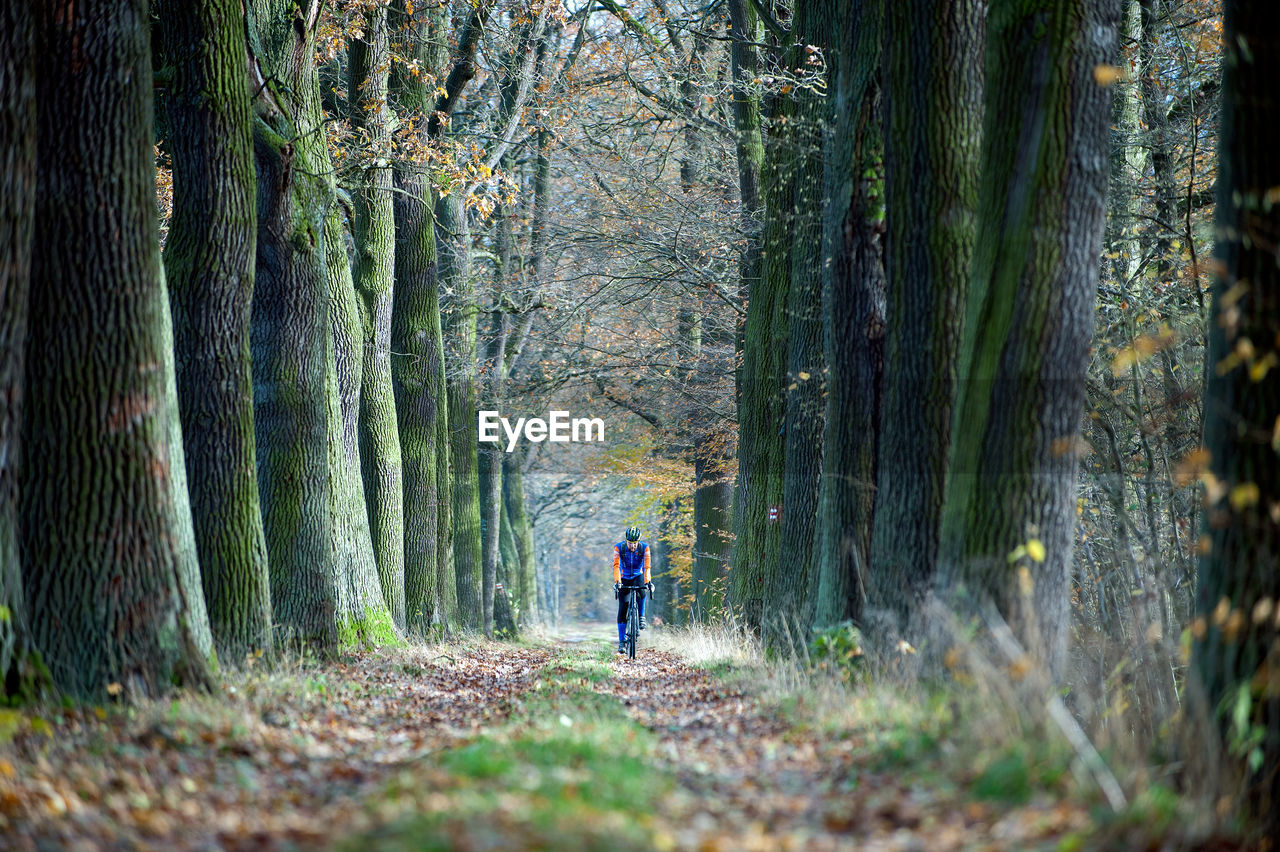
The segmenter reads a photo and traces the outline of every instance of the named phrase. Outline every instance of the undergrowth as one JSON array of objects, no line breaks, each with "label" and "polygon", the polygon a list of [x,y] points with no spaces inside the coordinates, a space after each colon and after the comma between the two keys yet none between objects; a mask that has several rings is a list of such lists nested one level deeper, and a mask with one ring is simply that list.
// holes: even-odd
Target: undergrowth
[{"label": "undergrowth", "polygon": [[[1102,738],[1095,718],[1062,719],[1063,709],[1054,687],[1001,660],[971,637],[962,638],[947,656],[947,675],[932,680],[902,674],[916,667],[864,655],[857,630],[846,623],[818,636],[809,646],[784,659],[765,654],[758,640],[727,623],[664,628],[651,637],[655,647],[676,652],[731,685],[748,691],[796,731],[858,742],[861,764],[867,771],[904,773],[933,788],[954,790],[958,800],[1014,805],[1074,802],[1089,810],[1089,825],[1067,835],[1061,849],[1134,848],[1190,848],[1220,839],[1230,845],[1237,829],[1224,799],[1210,803],[1193,785],[1177,789],[1169,783],[1163,761],[1176,749],[1174,723],[1163,726],[1170,738],[1160,750],[1112,725]],[[1109,779],[1123,793],[1120,801],[1103,793]],[[1094,751],[1090,737],[1106,741],[1104,753]],[[907,645],[898,651],[905,656],[916,652]]]}]

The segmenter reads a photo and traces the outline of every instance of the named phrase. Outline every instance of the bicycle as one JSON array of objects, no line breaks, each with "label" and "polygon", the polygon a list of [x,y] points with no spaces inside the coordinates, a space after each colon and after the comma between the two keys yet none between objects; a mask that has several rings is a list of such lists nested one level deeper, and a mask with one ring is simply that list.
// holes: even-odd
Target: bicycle
[{"label": "bicycle", "polygon": [[640,628],[640,613],[638,593],[642,588],[652,594],[653,584],[649,583],[642,586],[623,586],[620,593],[626,592],[627,600],[627,613],[626,646],[629,659],[635,659],[636,653],[636,645]]}]

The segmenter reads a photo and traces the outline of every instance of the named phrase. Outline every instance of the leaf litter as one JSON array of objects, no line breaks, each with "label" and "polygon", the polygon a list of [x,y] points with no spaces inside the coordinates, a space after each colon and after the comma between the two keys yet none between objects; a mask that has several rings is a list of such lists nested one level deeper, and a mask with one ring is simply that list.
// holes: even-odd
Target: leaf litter
[{"label": "leaf litter", "polygon": [[604,645],[464,643],[366,651],[276,675],[263,669],[230,676],[219,695],[185,697],[146,705],[5,711],[7,741],[0,744],[0,847],[19,849],[483,849],[530,848],[744,850],[1094,849],[1089,799],[1039,790],[1017,802],[983,797],[978,767],[961,767],[933,742],[887,762],[874,719],[853,728],[800,724],[746,681],[693,666],[671,651],[646,648],[635,661],[613,657]]}]

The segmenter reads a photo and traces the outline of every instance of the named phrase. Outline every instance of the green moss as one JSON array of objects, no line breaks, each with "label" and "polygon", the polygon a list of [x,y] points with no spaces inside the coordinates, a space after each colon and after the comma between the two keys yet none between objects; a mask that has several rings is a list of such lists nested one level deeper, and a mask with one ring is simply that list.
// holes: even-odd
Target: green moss
[{"label": "green moss", "polygon": [[388,610],[381,608],[366,607],[363,618],[351,616],[340,616],[337,624],[338,632],[339,648],[345,649],[361,645],[368,646],[400,646],[402,642]]}]

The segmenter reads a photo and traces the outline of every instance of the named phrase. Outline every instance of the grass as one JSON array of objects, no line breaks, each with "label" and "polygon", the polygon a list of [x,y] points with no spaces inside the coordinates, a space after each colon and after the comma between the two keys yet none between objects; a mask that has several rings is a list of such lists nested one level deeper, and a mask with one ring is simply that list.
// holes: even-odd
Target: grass
[{"label": "grass", "polygon": [[547,683],[565,688],[602,683],[612,676],[607,654],[598,653],[591,656],[576,654],[566,660],[562,659],[552,666],[543,670],[543,676]]},{"label": "grass", "polygon": [[[1205,809],[1192,790],[1179,792],[1162,780],[1144,740],[1127,743],[1115,725],[1107,734],[1106,763],[1123,785],[1128,801],[1120,808],[1111,808],[1078,749],[1047,710],[1053,687],[1032,677],[1023,678],[968,637],[958,639],[961,663],[948,678],[928,682],[904,677],[894,663],[864,664],[853,679],[807,655],[771,660],[755,641],[725,626],[667,628],[654,634],[654,646],[677,652],[727,684],[750,693],[798,733],[819,735],[829,741],[856,741],[859,773],[890,773],[908,787],[929,788],[959,808],[972,801],[1002,810],[1055,805],[1079,808],[1089,814],[1089,827],[1071,832],[1061,841],[1063,850],[1194,844],[1198,838],[1234,833],[1231,825],[1205,818]],[[1100,737],[1087,717],[1078,724]]]},{"label": "grass", "polygon": [[654,761],[655,738],[631,719],[619,700],[592,690],[611,676],[609,646],[591,644],[553,662],[540,671],[536,687],[523,696],[509,721],[468,743],[435,756],[429,769],[404,774],[372,799],[378,829],[344,842],[340,849],[441,850],[461,847],[608,850],[652,850],[654,841],[650,813],[675,782]]},{"label": "grass", "polygon": [[[58,788],[64,799],[89,782],[140,813],[159,803],[173,812],[184,806],[184,782],[245,788],[256,802],[274,791],[279,756],[319,771],[319,790],[349,796],[349,816],[324,839],[344,849],[546,848],[649,849],[670,842],[694,814],[715,810],[717,783],[738,789],[731,749],[702,753],[698,730],[715,729],[714,745],[724,744],[741,718],[744,740],[761,737],[780,753],[808,755],[791,764],[841,795],[823,800],[822,785],[774,788],[846,809],[827,815],[858,833],[918,808],[909,830],[927,832],[959,814],[978,813],[975,837],[1001,820],[1038,820],[1045,812],[1069,812],[1054,841],[1062,850],[1178,846],[1207,835],[1189,797],[1174,788],[1169,771],[1110,748],[1106,757],[1130,800],[1114,811],[1046,712],[1044,692],[967,648],[974,661],[949,682],[910,682],[875,665],[859,663],[856,677],[810,658],[768,659],[754,642],[726,627],[657,629],[645,634],[648,649],[680,653],[725,688],[700,686],[711,716],[674,717],[650,730],[637,723],[612,679],[624,669],[637,678],[645,669],[618,665],[613,644],[603,637],[532,654],[494,680],[494,669],[510,663],[511,647],[472,640],[450,646],[415,645],[321,663],[306,654],[224,672],[220,694],[146,703],[0,718],[0,739],[18,737],[23,761],[57,759],[67,736],[104,765]],[[454,674],[466,674],[441,726],[416,730],[429,738],[392,751],[361,780],[345,781],[398,717],[392,710],[419,690],[417,709],[442,710],[435,696],[451,695]],[[481,711],[465,691],[486,683],[511,688]],[[313,758],[336,722],[358,739],[334,739],[340,753]],[[116,765],[140,776],[127,795],[115,792]],[[164,782],[148,782],[140,768],[175,762]],[[196,769],[202,760],[213,761],[203,777]],[[749,704],[740,718],[731,707]],[[49,731],[34,737],[37,722]]]}]

